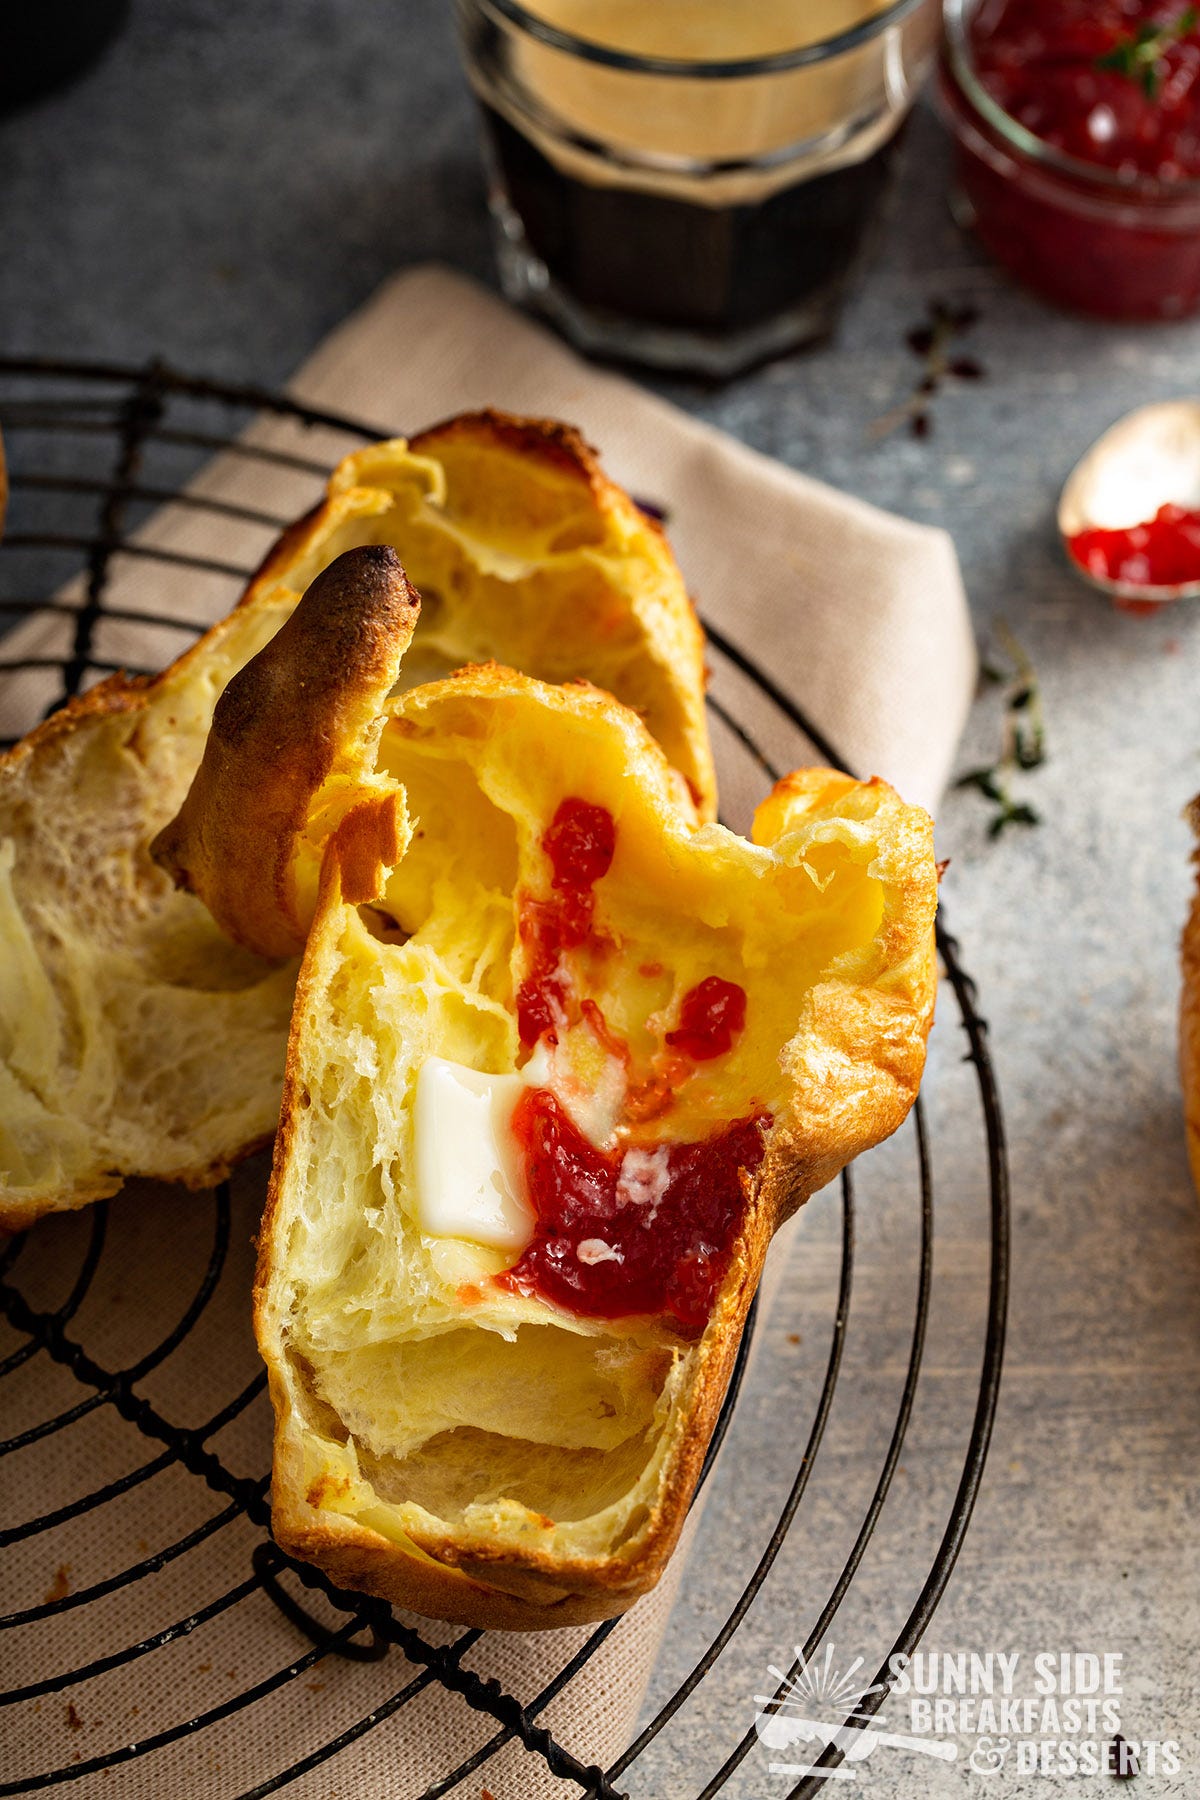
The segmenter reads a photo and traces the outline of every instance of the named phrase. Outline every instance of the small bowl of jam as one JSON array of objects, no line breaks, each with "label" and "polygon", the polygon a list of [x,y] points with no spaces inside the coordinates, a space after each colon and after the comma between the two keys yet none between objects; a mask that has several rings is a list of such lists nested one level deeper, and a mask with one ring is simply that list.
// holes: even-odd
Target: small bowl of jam
[{"label": "small bowl of jam", "polygon": [[1126,612],[1153,613],[1178,600],[1200,598],[1200,400],[1180,399],[1142,406],[1117,421],[1092,445],[1067,478],[1059,503],[1057,528],[1074,570]]},{"label": "small bowl of jam", "polygon": [[957,184],[963,211],[987,249],[1031,289],[1070,309],[1116,319],[1180,319],[1200,309],[1200,7],[1177,0],[947,0],[939,93],[957,147]]}]

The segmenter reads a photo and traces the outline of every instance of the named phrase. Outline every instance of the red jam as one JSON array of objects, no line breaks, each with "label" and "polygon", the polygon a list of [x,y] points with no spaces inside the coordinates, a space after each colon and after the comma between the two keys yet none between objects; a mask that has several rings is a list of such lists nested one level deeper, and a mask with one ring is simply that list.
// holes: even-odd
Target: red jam
[{"label": "red jam", "polygon": [[1007,113],[1038,138],[1070,156],[1105,167],[1131,180],[1143,175],[1164,182],[1200,177],[1200,16],[1176,0],[987,0],[972,17],[970,37],[979,81]]},{"label": "red jam", "polygon": [[685,995],[681,1005],[679,1027],[666,1033],[666,1043],[694,1061],[709,1060],[728,1052],[735,1038],[744,1029],[746,1012],[746,993],[741,987],[715,976],[705,979]]},{"label": "red jam", "polygon": [[520,935],[529,955],[529,970],[518,991],[516,1006],[521,1043],[528,1049],[546,1032],[553,1031],[566,1019],[567,985],[561,962],[563,951],[581,946],[592,934],[595,884],[609,871],[615,849],[615,825],[608,810],[572,796],[561,803],[541,841],[552,868],[551,895],[547,901],[524,900],[520,921]]},{"label": "red jam", "polygon": [[763,1156],[763,1134],[770,1117],[761,1112],[737,1121],[705,1140],[647,1150],[600,1151],[580,1132],[547,1089],[530,1089],[518,1102],[512,1125],[525,1154],[530,1198],[538,1219],[535,1237],[514,1267],[496,1279],[504,1287],[549,1301],[569,1311],[602,1319],[646,1314],[672,1317],[686,1335],[698,1335],[706,1324],[745,1213],[746,1179],[756,1171]]},{"label": "red jam", "polygon": [[[1175,318],[1200,307],[1200,89],[1200,22],[1182,0],[978,0],[962,0],[969,23],[964,33],[951,7],[942,91],[958,141],[958,178],[980,239],[1020,278],[1050,298],[1074,309],[1116,318]],[[982,108],[974,83],[1012,120],[1048,148],[1039,157]]]},{"label": "red jam", "polygon": [[549,859],[553,870],[552,883],[554,890],[564,896],[587,896],[589,921],[591,890],[597,881],[609,871],[615,850],[615,826],[611,814],[604,808],[576,798],[567,798],[560,805],[542,840],[542,847]]},{"label": "red jam", "polygon": [[1069,539],[1069,551],[1076,562],[1091,574],[1114,581],[1144,586],[1169,587],[1200,580],[1200,512],[1166,503],[1151,520],[1126,529],[1089,529]]},{"label": "red jam", "polygon": [[[646,1314],[671,1316],[688,1335],[703,1330],[744,1215],[747,1177],[760,1165],[768,1115],[759,1111],[698,1142],[600,1150],[581,1132],[549,1089],[529,1088],[517,1102],[512,1127],[523,1150],[528,1194],[538,1221],[534,1238],[515,1266],[497,1278],[500,1285],[589,1316],[610,1318]],[[575,991],[564,957],[570,951],[603,952],[610,944],[594,927],[595,887],[611,868],[617,833],[608,810],[572,796],[561,803],[540,842],[552,870],[548,897],[523,896],[518,929],[528,968],[516,994],[519,1034],[526,1049],[582,1020],[626,1074],[625,1115],[628,1123],[642,1123],[669,1111],[676,1091],[701,1063],[726,1054],[746,1025],[747,997],[741,986],[713,975],[700,981],[682,999],[678,1023],[645,1068],[634,1069],[629,1045],[612,1029],[595,999]],[[642,965],[643,976],[662,974],[657,963]]]}]

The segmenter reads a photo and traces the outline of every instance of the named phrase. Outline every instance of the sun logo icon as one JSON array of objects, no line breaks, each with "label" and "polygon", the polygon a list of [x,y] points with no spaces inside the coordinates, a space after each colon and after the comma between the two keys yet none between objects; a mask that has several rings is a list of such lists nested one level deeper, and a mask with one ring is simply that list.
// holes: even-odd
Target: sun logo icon
[{"label": "sun logo icon", "polygon": [[[953,1741],[929,1739],[887,1732],[864,1702],[889,1690],[883,1681],[860,1686],[857,1679],[866,1659],[858,1656],[843,1673],[834,1666],[834,1646],[828,1645],[822,1662],[810,1661],[800,1646],[795,1647],[795,1664],[790,1674],[770,1664],[769,1671],[779,1685],[775,1695],[755,1695],[757,1736],[768,1752],[785,1752],[801,1745],[814,1746],[818,1753],[835,1746],[846,1763],[860,1763],[881,1746],[919,1752],[950,1762],[957,1758],[957,1746]],[[830,1779],[854,1779],[852,1770],[841,1765],[822,1768],[813,1763],[770,1760],[769,1772],[794,1778],[812,1775]],[[819,1716],[834,1714],[837,1722]]]}]

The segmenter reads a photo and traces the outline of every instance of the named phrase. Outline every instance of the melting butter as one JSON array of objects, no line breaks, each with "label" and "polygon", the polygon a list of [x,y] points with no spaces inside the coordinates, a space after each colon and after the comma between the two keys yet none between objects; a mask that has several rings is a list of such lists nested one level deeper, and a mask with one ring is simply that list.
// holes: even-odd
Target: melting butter
[{"label": "melting butter", "polygon": [[418,1072],[414,1111],[415,1161],[417,1212],[420,1228],[432,1237],[463,1239],[478,1245],[520,1253],[532,1239],[537,1221],[525,1193],[521,1154],[510,1124],[524,1083],[520,1075],[489,1075],[438,1057],[428,1057]]}]

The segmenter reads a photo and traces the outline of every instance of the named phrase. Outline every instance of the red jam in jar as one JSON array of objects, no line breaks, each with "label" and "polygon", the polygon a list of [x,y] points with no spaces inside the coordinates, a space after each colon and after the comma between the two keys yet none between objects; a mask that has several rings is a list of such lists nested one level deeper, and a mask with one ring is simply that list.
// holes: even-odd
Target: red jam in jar
[{"label": "red jam in jar", "polygon": [[1039,139],[1070,156],[1105,167],[1131,180],[1142,174],[1164,182],[1200,177],[1200,17],[1191,6],[1121,0],[990,0],[975,11],[969,33],[979,81],[1007,113]]},{"label": "red jam in jar", "polygon": [[537,1217],[536,1235],[514,1266],[496,1279],[500,1285],[590,1317],[670,1316],[688,1336],[698,1335],[706,1324],[745,1213],[745,1179],[759,1168],[769,1116],[759,1111],[698,1142],[602,1152],[581,1133],[548,1089],[531,1089],[518,1100],[512,1126],[525,1155],[529,1197]]},{"label": "red jam in jar", "polygon": [[1200,305],[1200,15],[1182,0],[948,0],[942,93],[957,138],[959,182],[977,231],[987,247],[1025,281],[1054,300],[1080,310],[1118,318],[1179,318]]}]

